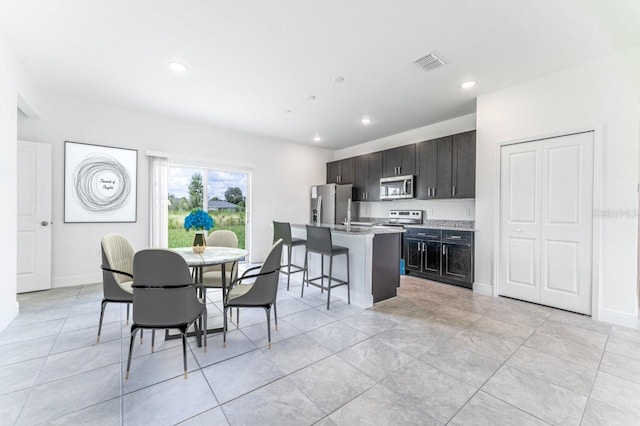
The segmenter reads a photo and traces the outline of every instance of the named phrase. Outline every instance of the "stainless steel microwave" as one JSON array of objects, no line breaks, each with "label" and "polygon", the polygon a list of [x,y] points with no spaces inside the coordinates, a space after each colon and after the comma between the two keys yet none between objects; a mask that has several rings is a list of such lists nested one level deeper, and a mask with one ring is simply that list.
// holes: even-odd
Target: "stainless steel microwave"
[{"label": "stainless steel microwave", "polygon": [[406,175],[404,176],[398,176],[383,178],[380,179],[380,200],[406,199],[413,198],[415,197],[414,189],[415,185],[415,177],[412,175]]}]

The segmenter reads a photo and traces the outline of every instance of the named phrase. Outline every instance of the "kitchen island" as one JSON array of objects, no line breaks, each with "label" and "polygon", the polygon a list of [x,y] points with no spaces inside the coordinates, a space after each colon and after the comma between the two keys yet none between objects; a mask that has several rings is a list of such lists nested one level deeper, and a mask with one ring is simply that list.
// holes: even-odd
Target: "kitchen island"
[{"label": "kitchen island", "polygon": [[[352,226],[348,229],[343,225],[321,225],[331,229],[332,239],[333,244],[349,248],[351,303],[357,306],[367,308],[379,301],[394,297],[400,281],[401,235],[405,231],[401,228],[387,228]],[[342,279],[346,279],[346,260],[345,256],[334,257],[333,276]],[[314,277],[320,275],[321,260],[320,255],[310,252],[309,259],[310,276]],[[298,238],[306,238],[306,225],[291,224],[292,236]],[[340,286],[331,290],[331,295],[341,299],[347,302],[347,286]],[[304,265],[304,250],[294,250],[293,260],[295,264]],[[328,261],[325,261],[325,274],[328,274]],[[319,291],[318,287],[313,287],[313,291]],[[305,291],[306,296],[313,293]]]}]

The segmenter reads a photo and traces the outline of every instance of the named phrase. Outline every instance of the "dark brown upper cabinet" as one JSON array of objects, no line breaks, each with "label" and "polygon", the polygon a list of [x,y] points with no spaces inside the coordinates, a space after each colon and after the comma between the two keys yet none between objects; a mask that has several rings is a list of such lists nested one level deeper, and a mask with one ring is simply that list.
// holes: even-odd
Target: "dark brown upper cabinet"
[{"label": "dark brown upper cabinet", "polygon": [[326,183],[348,184],[353,183],[354,173],[354,163],[353,158],[349,158],[341,160],[327,163]]},{"label": "dark brown upper cabinet", "polygon": [[475,198],[475,131],[472,131],[418,143],[416,165],[418,171],[416,181],[416,190],[417,198],[424,199]]},{"label": "dark brown upper cabinet", "polygon": [[382,176],[382,152],[376,152],[368,154],[362,155],[354,158],[354,177],[353,181],[355,197],[355,201],[375,201],[379,200],[379,181]]},{"label": "dark brown upper cabinet", "polygon": [[422,142],[327,163],[327,183],[349,184],[354,184],[354,201],[376,201],[380,199],[379,184],[380,178],[393,176],[416,175],[416,198],[424,199],[475,198],[476,142],[476,131],[462,133]]},{"label": "dark brown upper cabinet", "polygon": [[409,145],[401,146],[383,151],[383,177],[413,175],[417,172],[415,168],[416,162],[416,144],[411,144]]},{"label": "dark brown upper cabinet", "polygon": [[475,198],[475,181],[476,159],[476,131],[471,131],[452,136],[452,198]]},{"label": "dark brown upper cabinet", "polygon": [[416,196],[420,199],[436,199],[451,198],[452,186],[452,172],[451,168],[452,156],[452,136],[448,136],[442,138],[421,142],[416,145],[417,153],[417,161]]}]

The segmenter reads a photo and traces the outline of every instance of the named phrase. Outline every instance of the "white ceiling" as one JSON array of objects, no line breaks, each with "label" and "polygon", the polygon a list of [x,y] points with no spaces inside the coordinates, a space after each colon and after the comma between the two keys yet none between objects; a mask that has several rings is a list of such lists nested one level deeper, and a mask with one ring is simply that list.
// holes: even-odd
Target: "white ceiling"
[{"label": "white ceiling", "polygon": [[[16,53],[27,74],[41,89],[80,99],[186,119],[314,146],[314,134],[323,139],[320,145],[334,150],[474,112],[477,96],[640,44],[640,0],[179,0],[0,0],[0,30]],[[412,62],[434,50],[449,62],[445,67],[427,73]],[[187,72],[177,75],[166,66],[173,59],[188,65]],[[475,89],[463,90],[457,86],[467,78],[479,81]],[[368,127],[359,123],[365,114],[374,120]],[[344,77],[344,83],[331,82],[336,75]],[[305,99],[307,95],[316,95],[314,102]]]}]

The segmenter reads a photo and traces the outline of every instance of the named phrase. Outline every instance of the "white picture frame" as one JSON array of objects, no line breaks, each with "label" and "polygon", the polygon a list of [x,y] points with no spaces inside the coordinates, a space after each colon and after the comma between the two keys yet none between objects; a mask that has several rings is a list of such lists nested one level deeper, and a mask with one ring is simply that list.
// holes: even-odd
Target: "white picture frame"
[{"label": "white picture frame", "polygon": [[137,221],[137,150],[65,141],[64,164],[64,223],[98,223],[127,222],[131,223]]}]

